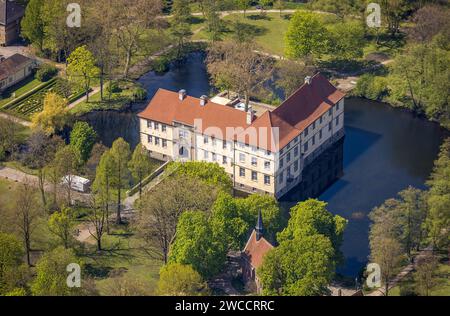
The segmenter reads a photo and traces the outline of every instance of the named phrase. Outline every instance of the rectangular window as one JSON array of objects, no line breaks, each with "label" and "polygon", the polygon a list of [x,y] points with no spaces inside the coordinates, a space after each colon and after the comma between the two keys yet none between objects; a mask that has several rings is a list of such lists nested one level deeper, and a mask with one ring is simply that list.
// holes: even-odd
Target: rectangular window
[{"label": "rectangular window", "polygon": [[299,163],[294,163],[294,171],[297,172],[299,168]]},{"label": "rectangular window", "polygon": [[208,144],[209,140],[208,136],[204,136],[204,144]]},{"label": "rectangular window", "polygon": [[154,125],[155,130],[159,130],[159,123],[155,122]]},{"label": "rectangular window", "polygon": [[291,153],[289,152],[286,157],[288,164],[291,160]]},{"label": "rectangular window", "polygon": [[155,145],[159,145],[160,141],[161,140],[157,137],[155,137]]},{"label": "rectangular window", "polygon": [[282,184],[284,180],[283,179],[283,172],[281,172],[279,176],[279,183]]},{"label": "rectangular window", "polygon": [[271,165],[270,161],[265,161],[264,166],[266,170],[270,170]]},{"label": "rectangular window", "polygon": [[215,161],[213,162],[217,161],[217,155],[214,153],[212,153],[212,161]]},{"label": "rectangular window", "polygon": [[148,143],[150,143],[150,145],[153,141],[153,137],[150,135],[148,135]]},{"label": "rectangular window", "polygon": [[321,140],[323,136],[323,132],[321,129],[319,132],[319,139]]},{"label": "rectangular window", "polygon": [[306,153],[308,150],[308,142],[304,144],[304,152]]},{"label": "rectangular window", "polygon": [[332,122],[330,122],[329,124],[329,128],[328,126],[329,131],[332,131]]},{"label": "rectangular window", "polygon": [[251,162],[252,166],[257,166],[257,158],[256,157],[252,157],[251,159],[252,161]]},{"label": "rectangular window", "polygon": [[264,177],[264,184],[266,185],[270,185],[271,180],[270,182],[270,176],[266,175]]},{"label": "rectangular window", "polygon": [[279,164],[280,168],[282,168],[284,163],[284,158],[280,158],[280,160]]},{"label": "rectangular window", "polygon": [[321,116],[319,120],[319,124],[322,124],[323,120],[323,116]]},{"label": "rectangular window", "polygon": [[241,163],[245,163],[246,158],[245,155],[246,154],[240,153],[239,155],[239,159]]},{"label": "rectangular window", "polygon": [[167,148],[167,140],[163,139],[162,142],[162,146],[163,148]]},{"label": "rectangular window", "polygon": [[258,176],[257,178],[257,172],[256,171],[252,171],[252,181],[257,181]]},{"label": "rectangular window", "polygon": [[212,138],[212,146],[215,147],[216,145],[216,139],[214,138]]},{"label": "rectangular window", "polygon": [[316,124],[315,120],[312,125],[312,128],[314,131]]},{"label": "rectangular window", "polygon": [[225,165],[227,165],[227,157],[225,156],[223,156],[222,163]]},{"label": "rectangular window", "polygon": [[294,156],[297,157],[299,153],[299,149],[297,145],[294,149]]},{"label": "rectangular window", "polygon": [[304,132],[304,135],[305,137],[308,136],[309,132],[309,128],[307,127]]},{"label": "rectangular window", "polygon": [[333,108],[329,109],[328,114],[330,116],[332,116],[332,109]]},{"label": "rectangular window", "polygon": [[225,141],[223,141],[223,149],[227,149],[227,142]]},{"label": "rectangular window", "polygon": [[314,147],[315,143],[315,135],[313,135],[312,140],[312,144]]},{"label": "rectangular window", "polygon": [[151,121],[147,121],[147,126],[150,130],[152,127],[152,122]]},{"label": "rectangular window", "polygon": [[166,132],[167,127],[165,126],[167,125],[162,125],[162,132]]},{"label": "rectangular window", "polygon": [[207,159],[209,158],[208,151],[204,151],[204,159],[208,160]]},{"label": "rectangular window", "polygon": [[336,105],[336,111],[338,111],[340,107],[340,103],[339,101]]},{"label": "rectangular window", "polygon": [[336,119],[336,126],[340,125],[339,124],[339,120],[340,116],[337,116]]},{"label": "rectangular window", "polygon": [[240,177],[245,177],[245,169],[241,167],[239,171]]}]

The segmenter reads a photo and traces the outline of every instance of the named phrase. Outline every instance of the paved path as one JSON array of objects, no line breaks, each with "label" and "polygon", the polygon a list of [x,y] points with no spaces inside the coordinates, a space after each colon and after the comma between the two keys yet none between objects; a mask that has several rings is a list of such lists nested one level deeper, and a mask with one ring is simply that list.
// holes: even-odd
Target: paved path
[{"label": "paved path", "polygon": [[[402,280],[404,278],[409,274],[414,271],[415,265],[423,258],[432,251],[432,246],[430,246],[420,251],[421,252],[413,258],[413,263],[411,263],[404,267],[402,270],[391,282],[389,289],[390,290],[398,285]],[[384,287],[382,287],[378,289],[365,296],[385,296]]]},{"label": "paved path", "polygon": [[31,126],[31,122],[24,120],[12,115],[2,112],[0,112],[0,117],[4,118],[5,119],[10,120],[18,124],[22,125],[26,127],[30,127]]},{"label": "paved path", "polygon": [[[86,101],[87,97],[86,95],[68,105],[68,109],[72,109],[79,104],[85,101]],[[100,92],[100,87],[94,87],[90,93],[89,94],[90,98],[91,97],[97,93]]]}]

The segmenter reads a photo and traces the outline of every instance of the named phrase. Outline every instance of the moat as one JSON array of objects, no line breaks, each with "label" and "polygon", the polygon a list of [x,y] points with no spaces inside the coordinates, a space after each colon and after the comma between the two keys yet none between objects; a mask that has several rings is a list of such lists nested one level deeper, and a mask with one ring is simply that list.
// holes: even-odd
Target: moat
[{"label": "moat", "polygon": [[[318,177],[312,169],[311,180],[321,177],[325,179],[332,178],[332,183],[322,184],[313,195],[319,194],[319,198],[329,203],[328,210],[349,219],[342,249],[346,259],[345,264],[337,271],[348,276],[355,277],[366,263],[369,252],[368,241],[369,222],[367,215],[373,207],[380,205],[386,199],[395,197],[397,193],[410,185],[419,188],[425,188],[425,183],[431,171],[441,143],[446,134],[438,125],[416,117],[411,113],[393,108],[386,104],[354,98],[345,100],[345,141],[337,144],[333,154],[339,156],[333,165],[333,177],[323,170]],[[170,71],[160,76],[150,71],[138,81],[147,89],[150,99],[159,87],[173,90],[186,89],[190,95],[198,97],[212,91],[201,54],[194,54],[180,67],[173,66]],[[88,114],[85,118],[95,128],[104,144],[108,146],[118,137],[123,137],[134,146],[139,142],[138,121],[136,115],[147,104],[135,105],[132,113],[100,112]],[[280,202],[286,213],[290,207],[301,199],[305,188],[298,187]],[[336,170],[339,178],[334,180]]]}]

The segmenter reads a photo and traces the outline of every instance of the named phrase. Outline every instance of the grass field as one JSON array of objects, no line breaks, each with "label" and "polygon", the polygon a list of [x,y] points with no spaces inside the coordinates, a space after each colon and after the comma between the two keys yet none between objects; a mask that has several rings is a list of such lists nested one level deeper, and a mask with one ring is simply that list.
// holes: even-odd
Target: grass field
[{"label": "grass field", "polygon": [[23,81],[7,89],[3,94],[4,98],[0,99],[0,108],[2,107],[14,99],[13,97],[13,93],[15,93],[15,98],[17,98],[26,93],[30,91],[43,83],[37,79],[34,78],[34,76],[29,77]]}]

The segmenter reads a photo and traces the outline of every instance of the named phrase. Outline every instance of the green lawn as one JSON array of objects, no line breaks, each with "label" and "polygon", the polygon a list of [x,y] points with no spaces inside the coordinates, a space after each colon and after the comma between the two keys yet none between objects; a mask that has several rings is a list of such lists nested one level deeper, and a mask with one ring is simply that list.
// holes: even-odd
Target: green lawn
[{"label": "green lawn", "polygon": [[[450,266],[447,261],[446,263],[441,263],[438,268],[436,281],[437,285],[431,289],[430,296],[450,296]],[[397,286],[390,290],[389,296],[399,296],[405,292],[414,291],[415,284],[412,275],[410,275],[404,279],[399,286]]]},{"label": "green lawn", "polygon": [[41,84],[43,83],[37,79],[34,78],[34,76],[30,76],[30,77],[7,89],[3,94],[3,98],[0,99],[0,108],[14,99],[13,97],[13,93],[15,93],[15,99],[35,88]]}]

